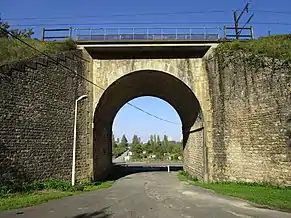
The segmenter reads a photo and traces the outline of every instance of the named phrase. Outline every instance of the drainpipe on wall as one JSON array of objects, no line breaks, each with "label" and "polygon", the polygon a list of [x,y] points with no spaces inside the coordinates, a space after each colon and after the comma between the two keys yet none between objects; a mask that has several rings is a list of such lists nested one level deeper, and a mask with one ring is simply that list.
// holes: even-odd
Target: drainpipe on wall
[{"label": "drainpipe on wall", "polygon": [[76,150],[76,138],[77,122],[77,112],[78,106],[77,108],[78,101],[82,100],[83,99],[88,97],[87,95],[84,95],[80,96],[77,100],[76,98],[75,105],[75,109],[74,126],[74,133],[73,150],[72,167],[72,177],[71,182],[73,187],[75,184],[75,166]]}]

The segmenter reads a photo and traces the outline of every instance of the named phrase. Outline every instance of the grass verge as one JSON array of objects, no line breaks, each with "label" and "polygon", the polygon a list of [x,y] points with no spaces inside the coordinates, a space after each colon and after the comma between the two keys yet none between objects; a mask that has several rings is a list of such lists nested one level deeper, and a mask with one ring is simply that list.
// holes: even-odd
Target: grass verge
[{"label": "grass verge", "polygon": [[87,183],[79,184],[73,187],[71,186],[69,182],[63,181],[52,181],[40,182],[36,182],[28,184],[9,184],[1,185],[0,190],[0,211],[21,208],[35,205],[43,203],[53,199],[56,199],[86,192],[111,187],[114,181],[97,182],[93,183]]},{"label": "grass verge", "polygon": [[291,34],[287,35],[280,35],[264,37],[261,37],[257,39],[244,41],[237,41],[221,43],[218,47],[217,50],[218,53],[223,53],[227,51],[236,51],[240,50],[244,51],[249,52],[255,55],[259,55],[286,60],[291,61]]},{"label": "grass verge", "polygon": [[268,208],[277,209],[290,212],[291,210],[291,187],[280,187],[272,186],[268,184],[248,183],[221,182],[217,183],[208,183],[208,184],[200,182],[196,179],[192,177],[188,174],[184,172],[179,172],[178,177],[180,181],[184,181],[191,185],[199,186],[203,188],[214,190],[217,193],[234,197],[236,197],[250,201]]},{"label": "grass verge", "polygon": [[[2,37],[0,37],[0,66],[11,62],[18,61],[34,57],[39,55],[38,51],[33,50],[26,45],[19,41],[14,39],[9,39]],[[49,53],[53,53],[61,51],[65,51],[74,50],[76,49],[76,45],[73,40],[68,40],[60,42],[46,41],[44,42],[36,39],[24,38],[22,40],[42,52],[49,54]]]}]

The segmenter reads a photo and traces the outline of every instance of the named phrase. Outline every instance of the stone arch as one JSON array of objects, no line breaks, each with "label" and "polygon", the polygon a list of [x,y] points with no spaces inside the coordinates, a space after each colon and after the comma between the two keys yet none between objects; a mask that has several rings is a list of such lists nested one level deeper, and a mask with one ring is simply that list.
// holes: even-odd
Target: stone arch
[{"label": "stone arch", "polygon": [[103,93],[96,107],[94,115],[93,146],[93,165],[94,179],[100,179],[104,177],[112,165],[112,153],[111,148],[112,126],[114,118],[122,106],[129,101],[135,98],[143,96],[151,96],[160,98],[167,102],[176,110],[180,117],[182,123],[183,145],[185,147],[192,127],[201,111],[200,103],[190,87],[185,84],[182,80],[168,73],[157,70],[138,70],[119,77],[114,82],[113,81]]}]

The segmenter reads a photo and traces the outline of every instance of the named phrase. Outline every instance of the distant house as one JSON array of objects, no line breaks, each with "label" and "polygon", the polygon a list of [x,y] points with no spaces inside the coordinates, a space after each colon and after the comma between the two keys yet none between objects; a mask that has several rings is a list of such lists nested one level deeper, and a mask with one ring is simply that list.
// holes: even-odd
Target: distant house
[{"label": "distant house", "polygon": [[125,156],[124,159],[124,161],[129,161],[131,157],[129,156]]}]

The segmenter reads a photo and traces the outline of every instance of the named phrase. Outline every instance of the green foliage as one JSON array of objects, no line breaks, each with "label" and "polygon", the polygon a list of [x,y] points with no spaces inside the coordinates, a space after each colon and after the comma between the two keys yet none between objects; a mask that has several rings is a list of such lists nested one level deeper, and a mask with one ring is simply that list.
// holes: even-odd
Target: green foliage
[{"label": "green foliage", "polygon": [[290,61],[291,59],[291,34],[287,35],[280,35],[264,37],[261,37],[255,40],[241,41],[225,42],[220,44],[217,48],[217,53],[221,53],[220,54],[224,53],[228,51],[245,51],[255,55],[264,56],[268,57],[281,59]]},{"label": "green foliage", "polygon": [[[34,33],[32,29],[33,28],[23,29],[11,29],[9,24],[7,22],[3,22],[0,17],[0,27],[5,30],[10,32],[14,35],[18,37],[20,37],[31,38],[31,37]],[[1,28],[0,30],[0,37],[7,38],[11,38],[11,36],[4,31],[1,31]]]},{"label": "green foliage", "polygon": [[120,146],[128,147],[128,141],[125,135],[123,134],[120,144]]},{"label": "green foliage", "polygon": [[[3,65],[10,62],[17,61],[29,58],[40,55],[40,53],[30,48],[26,45],[17,40],[13,39],[9,39],[4,37],[0,37],[0,65]],[[38,50],[47,54],[62,51],[75,50],[76,48],[74,41],[70,40],[65,41],[61,42],[43,42],[36,39],[22,38],[23,42],[24,41]]]},{"label": "green foliage", "polygon": [[112,149],[115,149],[117,147],[117,143],[115,139],[114,134],[112,134]]},{"label": "green foliage", "polygon": [[114,157],[118,157],[119,156],[127,150],[128,150],[128,143],[125,135],[123,135],[120,143],[116,142],[113,134],[112,143],[112,153]]},{"label": "green foliage", "polygon": [[179,142],[173,142],[175,141],[170,142],[168,141],[168,137],[166,135],[163,137],[163,141],[161,141],[159,136],[155,135],[150,135],[150,140],[146,143],[141,143],[139,139],[138,141],[138,136],[134,135],[131,146],[131,150],[133,153],[133,159],[137,160],[144,159],[150,159],[153,155],[156,157],[151,159],[160,160],[167,160],[169,154],[172,160],[177,160],[179,156],[183,157],[183,153],[182,144]]},{"label": "green foliage", "polygon": [[84,185],[80,184],[74,185],[76,186],[71,186],[71,184],[69,181],[55,180],[47,180],[47,181],[40,182],[42,181],[26,182],[8,182],[1,184],[0,185],[0,196],[4,196],[8,194],[15,193],[23,193],[35,191],[48,189],[48,190],[52,189],[62,191],[72,191],[70,192],[79,191],[83,191],[84,189]]},{"label": "green foliage", "polygon": [[0,184],[0,210],[5,210],[24,207],[30,206],[46,202],[50,200],[81,193],[85,191],[91,191],[111,187],[114,182],[113,181],[97,182],[89,182],[76,184],[75,186],[71,186],[70,181],[52,180],[42,182],[22,183],[18,183],[8,182],[4,184]]},{"label": "green foliage", "polygon": [[182,171],[178,173],[179,180],[188,182],[189,184],[197,186],[204,188],[213,190],[218,193],[244,199],[260,204],[264,205],[267,207],[271,207],[291,211],[291,187],[275,186],[268,183],[258,183],[236,182],[225,182],[205,183],[198,181],[197,178],[193,177],[187,173]]}]

